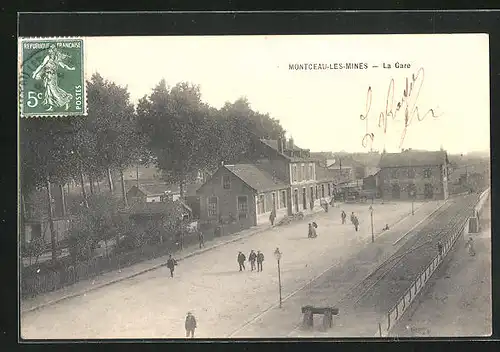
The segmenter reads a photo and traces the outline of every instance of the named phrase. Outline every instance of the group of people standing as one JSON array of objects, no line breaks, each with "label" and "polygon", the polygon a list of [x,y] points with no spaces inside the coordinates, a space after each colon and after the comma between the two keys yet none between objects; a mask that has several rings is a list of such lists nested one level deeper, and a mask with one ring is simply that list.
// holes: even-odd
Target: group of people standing
[{"label": "group of people standing", "polygon": [[[355,231],[358,231],[359,225],[359,220],[356,215],[352,211],[350,218],[351,223],[354,225],[355,229]],[[341,213],[341,218],[342,224],[345,224],[346,222],[347,215],[343,209]]]},{"label": "group of people standing", "polygon": [[[251,250],[251,251],[248,257],[248,261],[250,262],[251,267],[251,271],[254,271],[256,268],[255,264],[257,263],[257,271],[262,273],[263,269],[264,254],[258,250],[256,254],[254,250]],[[237,261],[239,265],[239,270],[240,272],[247,269],[245,267],[246,256],[240,251],[237,257]]]}]

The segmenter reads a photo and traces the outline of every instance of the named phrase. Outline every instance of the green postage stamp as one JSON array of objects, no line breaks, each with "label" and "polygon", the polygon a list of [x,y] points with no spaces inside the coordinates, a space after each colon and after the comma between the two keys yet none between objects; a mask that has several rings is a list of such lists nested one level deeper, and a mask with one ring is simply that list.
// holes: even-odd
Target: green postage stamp
[{"label": "green postage stamp", "polygon": [[19,61],[20,80],[19,93],[20,113],[22,117],[45,116],[64,116],[87,115],[87,103],[85,85],[85,67],[84,38],[20,38]]}]

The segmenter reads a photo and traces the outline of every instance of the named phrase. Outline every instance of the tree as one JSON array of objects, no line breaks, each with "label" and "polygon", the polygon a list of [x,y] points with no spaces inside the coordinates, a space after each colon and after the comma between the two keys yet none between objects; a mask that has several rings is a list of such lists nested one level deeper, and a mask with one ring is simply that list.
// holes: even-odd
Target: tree
[{"label": "tree", "polygon": [[111,169],[118,169],[122,176],[122,184],[123,202],[127,205],[125,194],[124,183],[122,174],[124,169],[140,158],[141,154],[145,152],[143,146],[143,138],[138,128],[133,104],[130,101],[130,96],[127,87],[121,87],[111,81],[103,79],[97,72],[88,82],[89,116],[89,130],[95,138],[96,156],[96,173],[106,176],[110,193],[114,191],[111,175]]},{"label": "tree", "polygon": [[153,89],[152,95],[145,97],[138,104],[137,113],[142,132],[147,136],[147,146],[155,156],[155,163],[163,172],[167,181],[179,184],[182,198],[184,195],[184,185],[205,163],[206,152],[203,148],[204,144],[208,115],[208,107],[201,102],[201,95],[198,87],[187,83],[179,83],[169,91],[164,79]]},{"label": "tree", "polygon": [[64,184],[71,176],[73,168],[73,160],[70,156],[71,146],[73,142],[72,138],[73,122],[75,120],[59,117],[52,117],[48,118],[42,118],[20,119],[20,156],[21,154],[20,167],[21,189],[22,194],[29,194],[36,189],[45,188],[47,192],[47,210],[46,214],[51,234],[52,261],[56,261],[57,257],[56,249],[56,236],[53,221],[53,211],[52,204],[53,198],[51,192],[51,184]]}]

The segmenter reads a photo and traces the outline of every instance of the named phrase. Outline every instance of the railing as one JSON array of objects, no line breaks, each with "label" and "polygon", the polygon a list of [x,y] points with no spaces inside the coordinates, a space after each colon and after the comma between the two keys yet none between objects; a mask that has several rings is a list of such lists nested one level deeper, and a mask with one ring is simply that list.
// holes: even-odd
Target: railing
[{"label": "railing", "polygon": [[[464,231],[467,231],[468,227],[469,218],[460,222],[452,230],[452,236],[446,240],[443,246],[441,254],[438,254],[413,282],[400,299],[386,315],[378,325],[377,333],[374,336],[381,337],[387,337],[391,329],[396,325],[397,321],[401,318],[435,271],[439,266],[448,253],[454,245],[458,238],[464,234]],[[486,200],[489,194],[489,188],[480,195],[477,205],[474,208],[475,211],[480,211]]]}]

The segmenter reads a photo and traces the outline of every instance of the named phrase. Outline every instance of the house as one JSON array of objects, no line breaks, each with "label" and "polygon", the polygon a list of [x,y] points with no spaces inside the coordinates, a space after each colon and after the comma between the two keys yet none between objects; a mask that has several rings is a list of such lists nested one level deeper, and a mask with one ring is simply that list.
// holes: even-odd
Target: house
[{"label": "house", "polygon": [[276,140],[259,139],[255,137],[250,148],[249,160],[231,165],[223,165],[198,189],[197,193],[200,197],[200,218],[203,223],[212,223],[232,224],[234,231],[268,222],[272,209],[276,210],[277,222],[283,217],[309,209],[311,205],[318,206],[321,198],[333,195],[334,179],[334,174],[322,169],[317,176],[317,160],[310,157],[310,151],[296,146],[292,138],[288,141],[283,138]]},{"label": "house", "polygon": [[127,193],[127,199],[129,203],[144,203],[161,202],[165,199],[170,196],[173,201],[179,199],[179,194],[173,193],[172,194],[171,189],[168,184],[162,183],[155,183],[153,184],[141,184],[132,186]]},{"label": "house", "polygon": [[[160,183],[141,184],[132,186],[127,193],[127,199],[130,203],[139,202],[161,202],[165,199],[170,199],[174,201],[180,199],[180,189],[179,185],[173,185],[164,183]],[[196,189],[201,185],[197,184],[187,184],[184,189],[184,198],[196,196]]]},{"label": "house", "polygon": [[409,149],[399,153],[383,153],[379,166],[381,170],[378,173],[378,180],[383,199],[411,199],[414,191],[416,199],[448,199],[448,159],[446,151],[416,151]]},{"label": "house", "polygon": [[269,221],[269,216],[273,208],[276,210],[277,219],[281,218],[287,214],[287,206],[289,199],[289,188],[287,184],[263,170],[252,164],[222,165],[209,180],[199,188],[197,192],[200,196],[200,219],[202,223],[219,224],[217,223],[239,224],[239,228],[249,228]]}]

